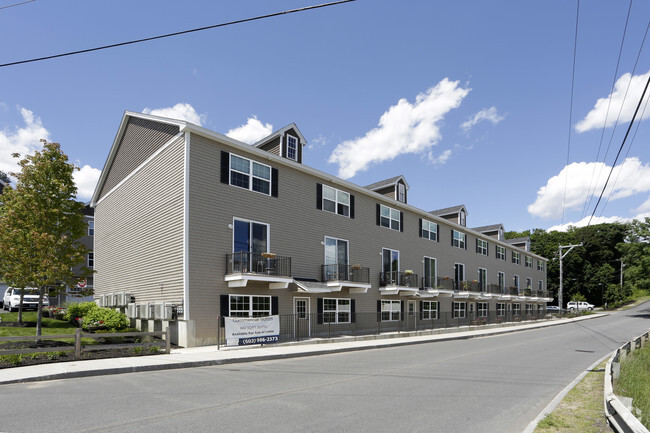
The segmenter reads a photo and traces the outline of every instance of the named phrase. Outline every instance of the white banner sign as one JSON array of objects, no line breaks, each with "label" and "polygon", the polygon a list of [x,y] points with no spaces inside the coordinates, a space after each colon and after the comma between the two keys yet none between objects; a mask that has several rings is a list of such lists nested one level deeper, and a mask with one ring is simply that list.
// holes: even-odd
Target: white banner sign
[{"label": "white banner sign", "polygon": [[266,316],[250,318],[232,317],[224,317],[227,346],[240,345],[263,344],[278,342],[280,329],[279,316]]}]

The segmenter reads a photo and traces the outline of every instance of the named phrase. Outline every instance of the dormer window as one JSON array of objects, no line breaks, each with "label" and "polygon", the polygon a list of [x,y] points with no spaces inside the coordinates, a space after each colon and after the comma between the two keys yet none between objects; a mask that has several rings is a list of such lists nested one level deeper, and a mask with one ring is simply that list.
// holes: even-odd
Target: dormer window
[{"label": "dormer window", "polygon": [[297,161],[298,151],[298,139],[295,137],[291,135],[287,134],[286,137],[286,156],[287,158],[292,160]]},{"label": "dormer window", "polygon": [[459,224],[462,226],[466,226],[466,214],[462,209],[459,213]]},{"label": "dormer window", "polygon": [[398,186],[398,201],[406,203],[406,193],[405,186],[403,183],[399,183]]}]

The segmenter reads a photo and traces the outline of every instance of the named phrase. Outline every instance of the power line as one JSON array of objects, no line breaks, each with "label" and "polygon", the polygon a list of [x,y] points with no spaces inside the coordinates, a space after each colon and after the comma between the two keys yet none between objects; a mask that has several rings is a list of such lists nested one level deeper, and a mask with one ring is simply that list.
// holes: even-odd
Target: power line
[{"label": "power line", "polygon": [[21,2],[8,5],[4,6],[0,6],[0,9],[4,9],[17,6],[23,5],[27,3],[34,2],[37,0],[27,0]]},{"label": "power line", "polygon": [[[609,116],[610,109],[618,74],[619,67],[629,21],[632,5],[632,0],[630,0],[625,24],[617,61],[606,112],[598,148],[596,162],[599,160],[601,150],[604,136],[607,125],[607,120]],[[602,166],[595,180],[594,181],[594,176],[596,168],[594,164],[590,185],[583,209],[582,216],[584,217],[587,210],[591,204],[593,197],[592,195],[595,191],[597,187],[597,180],[599,179],[602,172]],[[618,121],[618,118],[617,118],[604,156],[602,161],[605,163],[611,144]],[[621,106],[621,107],[624,105],[625,97]],[[593,183],[593,192],[591,187]]]},{"label": "power line", "polygon": [[0,67],[6,67],[21,64],[46,60],[107,49],[122,46],[144,42],[175,36],[237,24],[283,15],[310,10],[352,2],[357,0],[341,0],[338,1],[295,9],[279,12],[253,17],[197,28],[161,35],[141,39],[118,43],[92,48],[53,55],[8,63],[0,64]]},{"label": "power line", "polygon": [[605,191],[612,173],[615,167],[622,150],[625,144],[625,142],[633,125],[640,107],[645,97],[646,92],[650,83],[650,74],[645,86],[638,103],[625,135],[608,176],[602,191],[601,192],[588,223],[587,226],[589,226],[594,216]]},{"label": "power line", "polygon": [[568,183],[568,170],[570,155],[572,122],[573,100],[574,94],[575,72],[577,45],[578,32],[579,16],[580,0],[577,0],[576,21],[575,28],[574,43],[573,64],[572,71],[571,92],[570,101],[569,124],[567,154],[565,169],[565,186],[562,207],[562,223],[564,223],[565,209],[566,195]]}]

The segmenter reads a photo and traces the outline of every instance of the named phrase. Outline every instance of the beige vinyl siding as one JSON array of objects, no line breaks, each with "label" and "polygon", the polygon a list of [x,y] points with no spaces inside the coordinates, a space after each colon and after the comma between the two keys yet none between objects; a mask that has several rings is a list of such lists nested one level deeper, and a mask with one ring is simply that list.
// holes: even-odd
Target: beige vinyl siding
[{"label": "beige vinyl siding", "polygon": [[157,301],[180,303],[183,298],[183,190],[184,138],[179,138],[163,150],[112,193],[96,205],[95,230],[95,294],[102,294],[127,291],[134,295],[137,303]]},{"label": "beige vinyl siding", "polygon": [[108,174],[99,197],[102,197],[113,188],[137,167],[158,150],[175,135],[179,133],[179,127],[175,125],[166,124],[136,117],[131,117],[126,125],[124,133],[116,151],[114,159],[110,167],[105,167]]}]

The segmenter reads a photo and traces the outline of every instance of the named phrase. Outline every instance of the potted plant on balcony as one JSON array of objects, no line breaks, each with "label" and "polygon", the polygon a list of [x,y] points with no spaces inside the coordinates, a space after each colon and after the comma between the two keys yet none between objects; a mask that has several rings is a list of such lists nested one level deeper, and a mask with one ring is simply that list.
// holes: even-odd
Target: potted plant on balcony
[{"label": "potted plant on balcony", "polygon": [[276,257],[276,254],[274,253],[268,252],[264,252],[260,254],[262,255],[261,256],[266,259],[272,259]]},{"label": "potted plant on balcony", "polygon": [[352,266],[351,265],[351,269],[356,270],[362,269],[361,268],[360,264],[356,264]]},{"label": "potted plant on balcony", "polygon": [[408,269],[404,271],[405,275],[411,275],[413,274],[413,270]]}]

